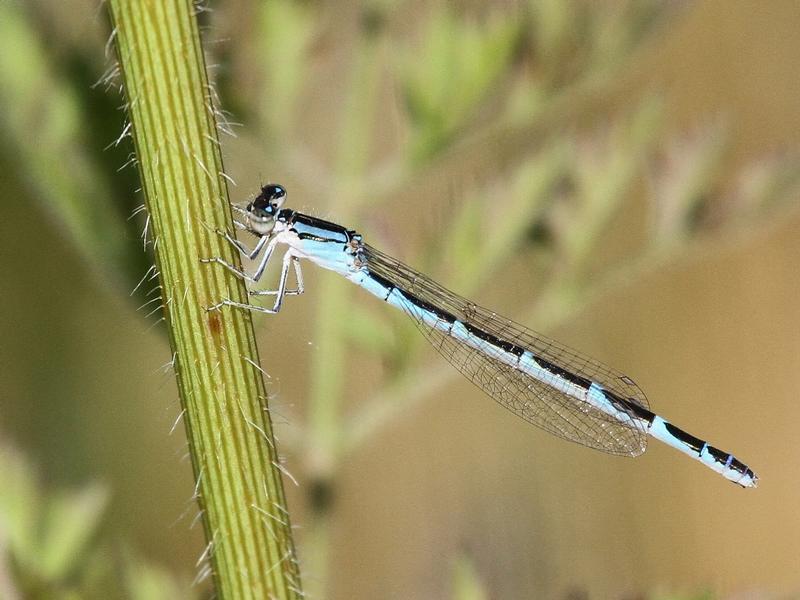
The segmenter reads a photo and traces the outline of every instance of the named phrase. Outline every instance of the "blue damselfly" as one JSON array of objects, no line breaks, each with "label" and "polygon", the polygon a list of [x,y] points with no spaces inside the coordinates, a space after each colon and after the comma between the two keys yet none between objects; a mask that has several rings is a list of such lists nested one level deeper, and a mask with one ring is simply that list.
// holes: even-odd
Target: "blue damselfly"
[{"label": "blue damselfly", "polygon": [[[744,487],[756,487],[758,478],[749,467],[731,455],[686,432],[650,411],[645,395],[630,377],[462,298],[399,261],[364,243],[360,234],[339,225],[282,207],[287,194],[282,186],[269,183],[246,208],[233,207],[242,220],[235,220],[236,226],[259,237],[251,250],[229,233],[221,233],[245,256],[252,259],[262,256],[252,276],[219,258],[202,259],[222,265],[252,283],[260,280],[278,243],[287,245],[277,291],[252,290],[250,294],[276,296],[272,308],[223,300],[208,310],[216,310],[225,306],[277,314],[285,296],[304,293],[300,259],[305,259],[341,275],[409,315],[426,338],[460,372],[505,408],[546,431],[574,442],[612,454],[634,456],[644,453],[649,435],[699,461],[727,479]],[[290,269],[294,271],[297,281],[296,289],[287,290]]]}]

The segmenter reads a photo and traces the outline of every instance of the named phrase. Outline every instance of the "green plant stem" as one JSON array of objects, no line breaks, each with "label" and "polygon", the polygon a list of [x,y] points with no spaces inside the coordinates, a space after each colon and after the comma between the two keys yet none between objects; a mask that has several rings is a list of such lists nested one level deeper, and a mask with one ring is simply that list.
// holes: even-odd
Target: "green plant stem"
[{"label": "green plant stem", "polygon": [[200,257],[218,257],[239,265],[238,255],[214,229],[233,230],[208,85],[193,4],[190,0],[109,0],[142,181],[153,232],[155,254],[187,434],[217,596],[221,598],[299,598],[302,594],[280,470],[252,325],[249,313],[231,310],[205,311],[224,297],[244,303],[248,296],[242,281],[217,264],[200,264]]}]

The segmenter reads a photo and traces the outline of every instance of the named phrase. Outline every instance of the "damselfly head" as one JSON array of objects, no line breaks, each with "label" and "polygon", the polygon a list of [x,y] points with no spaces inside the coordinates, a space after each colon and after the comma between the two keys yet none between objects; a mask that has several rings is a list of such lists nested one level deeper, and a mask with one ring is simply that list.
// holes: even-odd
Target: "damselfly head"
[{"label": "damselfly head", "polygon": [[260,235],[267,235],[272,232],[275,222],[275,218],[286,197],[286,191],[281,185],[275,184],[268,184],[263,186],[260,194],[246,207],[248,226],[252,231]]}]

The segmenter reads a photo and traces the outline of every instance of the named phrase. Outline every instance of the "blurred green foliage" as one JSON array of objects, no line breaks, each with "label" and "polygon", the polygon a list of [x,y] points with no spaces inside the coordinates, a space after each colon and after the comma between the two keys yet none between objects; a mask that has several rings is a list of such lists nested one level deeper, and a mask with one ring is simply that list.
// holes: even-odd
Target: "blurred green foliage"
[{"label": "blurred green foliage", "polygon": [[[104,145],[111,144],[127,130],[109,131],[107,126],[120,127],[122,115],[116,112],[120,99],[100,90],[91,90],[85,80],[65,71],[66,59],[51,53],[35,18],[22,4],[3,2],[0,7],[0,130],[7,141],[2,150],[14,166],[14,176],[22,180],[33,196],[40,200],[46,218],[57,219],[98,274],[126,290],[132,278],[143,271],[148,258],[131,243],[141,223],[129,223],[134,194],[131,188],[121,197],[111,193],[131,184],[132,179],[120,177],[115,171],[122,166],[119,152],[111,152],[97,146],[96,124],[102,125],[108,138]],[[121,118],[111,123],[102,122],[103,114],[113,111]]]},{"label": "blurred green foliage", "polygon": [[[37,480],[36,470],[19,452],[8,446],[0,446],[0,472],[2,479],[0,490],[0,596],[7,600],[26,599],[67,599],[113,597],[123,597],[139,600],[189,598],[193,596],[186,582],[182,582],[163,570],[129,554],[119,559],[113,557],[107,540],[103,540],[100,533],[101,523],[109,496],[107,487],[96,482],[74,490],[49,489]],[[117,576],[124,573],[125,589],[118,587]]]},{"label": "blurred green foliage", "polygon": [[[611,287],[690,251],[701,241],[769,217],[797,200],[800,181],[795,156],[771,156],[743,166],[730,160],[726,122],[710,114],[711,125],[676,132],[666,122],[657,92],[619,99],[619,82],[635,67],[637,56],[680,12],[666,2],[618,2],[612,6],[552,0],[477,8],[445,3],[406,12],[406,3],[367,3],[355,8],[357,19],[336,18],[337,6],[274,0],[252,5],[248,32],[237,31],[218,52],[226,58],[219,88],[219,108],[232,107],[247,122],[236,131],[245,146],[258,149],[260,159],[308,192],[308,202],[371,235],[375,246],[386,245],[463,294],[473,294],[505,268],[516,269],[535,285],[536,295],[513,312],[542,331],[553,329]],[[56,219],[97,274],[124,274],[123,293],[145,272],[144,255],[128,220],[135,196],[108,167],[100,148],[87,146],[98,111],[89,101],[120,105],[114,68],[96,74],[102,98],[75,90],[86,83],[64,71],[64,59],[47,50],[45,27],[36,11],[14,2],[0,3],[0,126],[17,175],[40,202],[40,212]],[[349,455],[397,419],[411,406],[436,394],[454,375],[426,364],[422,340],[400,316],[370,310],[350,315],[344,328],[351,290],[340,282],[325,280],[307,301],[316,303],[312,364],[304,369],[309,399],[307,421],[285,450],[304,455],[306,490],[335,489],[340,468]],[[100,485],[69,493],[40,489],[24,461],[7,451],[1,454],[0,527],[3,568],[20,590],[43,590],[40,597],[68,597],[79,592],[96,559],[93,542],[108,492]],[[379,357],[381,380],[368,399],[349,412],[345,411],[344,357],[354,353]],[[327,524],[331,504],[310,501],[310,527],[323,533],[308,535],[317,598],[325,588],[331,550]],[[160,569],[129,561],[125,593],[134,598],[178,597],[179,583]],[[431,223],[415,222],[425,234],[399,235],[383,224],[399,207],[435,217],[437,206],[448,215],[434,235]],[[469,561],[456,565],[453,598],[486,598]],[[220,12],[207,17],[210,37],[224,36],[235,18]],[[125,153],[132,152],[121,112],[114,131],[101,131]],[[611,253],[600,249],[619,230],[626,242]]]},{"label": "blurred green foliage", "polygon": [[91,562],[89,549],[91,540],[95,535],[109,492],[102,486],[94,484],[80,490],[68,491],[43,490],[35,478],[34,471],[19,454],[8,448],[0,448],[0,471],[3,475],[3,484],[0,488],[0,535],[8,563],[4,566],[13,570],[17,584],[27,596],[68,597],[78,591],[69,584],[74,580],[79,580],[75,572],[83,574]]},{"label": "blurred green foliage", "polygon": [[421,41],[409,50],[401,66],[406,110],[413,127],[409,159],[415,164],[423,163],[442,150],[456,137],[459,128],[473,120],[476,112],[500,77],[507,72],[509,61],[521,31],[520,22],[500,13],[489,16],[486,23],[469,22],[459,18],[452,9],[440,7],[429,15]]},{"label": "blurred green foliage", "polygon": [[485,586],[476,570],[475,565],[467,556],[459,556],[456,560],[453,569],[453,585],[452,600],[487,600],[490,596]]}]

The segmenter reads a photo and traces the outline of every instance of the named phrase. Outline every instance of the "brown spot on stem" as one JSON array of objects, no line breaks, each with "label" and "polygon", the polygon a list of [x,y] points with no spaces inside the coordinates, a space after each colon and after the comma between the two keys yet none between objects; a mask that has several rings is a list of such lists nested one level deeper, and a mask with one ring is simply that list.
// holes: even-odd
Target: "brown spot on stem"
[{"label": "brown spot on stem", "polygon": [[208,315],[208,326],[211,333],[215,338],[219,338],[221,331],[222,326],[219,314],[216,312],[209,312]]}]

